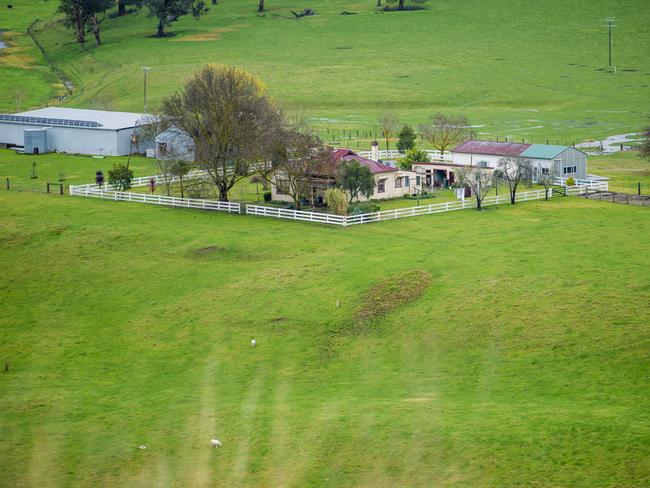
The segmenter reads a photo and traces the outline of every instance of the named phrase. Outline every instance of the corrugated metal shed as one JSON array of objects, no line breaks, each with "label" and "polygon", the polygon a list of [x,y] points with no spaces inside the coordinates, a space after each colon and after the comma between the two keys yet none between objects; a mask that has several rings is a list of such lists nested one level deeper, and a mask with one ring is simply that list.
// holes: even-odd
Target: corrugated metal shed
[{"label": "corrugated metal shed", "polygon": [[521,153],[520,156],[535,159],[553,159],[557,156],[562,152],[569,148],[570,146],[553,145],[539,144],[533,144],[533,145]]},{"label": "corrugated metal shed", "polygon": [[[76,109],[60,107],[48,107],[45,108],[23,112],[13,115],[24,117],[28,117],[41,118],[64,121],[78,121],[95,122],[97,125],[88,128],[92,128],[102,130],[117,130],[135,127],[143,122],[144,115],[137,113],[105,111],[98,110]],[[70,124],[41,122],[38,125],[68,125]],[[16,123],[21,123],[17,119]]]},{"label": "corrugated metal shed", "polygon": [[453,149],[452,152],[461,153],[483,154],[487,155],[506,156],[518,156],[532,145],[528,144],[508,143],[502,142],[469,140],[460,144]]}]

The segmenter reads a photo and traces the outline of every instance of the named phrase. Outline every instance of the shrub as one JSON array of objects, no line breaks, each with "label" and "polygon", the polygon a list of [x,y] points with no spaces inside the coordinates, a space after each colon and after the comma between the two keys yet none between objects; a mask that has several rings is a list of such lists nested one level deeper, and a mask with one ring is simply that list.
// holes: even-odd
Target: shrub
[{"label": "shrub", "polygon": [[573,186],[575,185],[575,181],[573,177],[569,177],[568,179],[567,177],[566,184],[568,186]]},{"label": "shrub", "polygon": [[401,130],[399,134],[399,138],[397,144],[397,148],[399,152],[403,153],[415,147],[415,143],[417,136],[413,128],[409,125],[405,125]]},{"label": "shrub", "polygon": [[325,200],[331,212],[337,215],[347,215],[348,209],[348,198],[347,194],[343,191],[339,189],[334,188],[326,191],[325,196]]},{"label": "shrub", "polygon": [[367,201],[365,202],[355,203],[349,206],[348,213],[350,215],[356,215],[376,212],[380,210],[380,207],[376,203]]},{"label": "shrub", "polygon": [[414,148],[408,150],[404,158],[399,159],[398,164],[399,162],[400,167],[406,170],[411,170],[412,163],[423,162],[429,162],[429,157],[426,152],[421,150],[416,147],[412,147]]},{"label": "shrub", "polygon": [[115,164],[112,169],[108,173],[108,181],[110,185],[111,185],[119,191],[127,190],[131,188],[131,182],[133,178],[133,172],[126,166],[122,164]]},{"label": "shrub", "polygon": [[270,202],[272,199],[272,193],[269,191],[267,191],[263,193],[263,196],[264,202]]}]

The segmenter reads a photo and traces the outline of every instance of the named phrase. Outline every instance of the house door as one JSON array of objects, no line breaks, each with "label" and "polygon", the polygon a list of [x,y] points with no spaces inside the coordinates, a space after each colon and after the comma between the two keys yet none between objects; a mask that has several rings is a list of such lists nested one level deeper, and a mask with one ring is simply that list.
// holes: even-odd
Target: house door
[{"label": "house door", "polygon": [[39,148],[35,147],[34,149],[33,147],[33,153],[34,155],[38,155],[39,153]]},{"label": "house door", "polygon": [[467,198],[472,196],[471,192],[471,188],[469,187],[465,187],[465,197]]},{"label": "house door", "polygon": [[449,174],[449,184],[453,184],[455,180],[454,172],[452,171],[450,171]]}]

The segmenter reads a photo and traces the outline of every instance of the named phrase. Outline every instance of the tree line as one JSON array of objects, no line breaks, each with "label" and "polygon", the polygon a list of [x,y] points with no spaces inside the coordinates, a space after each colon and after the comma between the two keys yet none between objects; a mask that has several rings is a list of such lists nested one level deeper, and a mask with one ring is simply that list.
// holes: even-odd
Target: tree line
[{"label": "tree line", "polygon": [[[209,10],[204,0],[60,0],[58,12],[64,16],[64,25],[75,32],[77,42],[82,43],[86,42],[86,31],[92,31],[97,45],[101,44],[101,25],[110,9],[117,8],[117,16],[125,16],[130,12],[129,7],[138,10],[144,7],[148,8],[148,15],[157,19],[157,26],[156,37],[163,37],[167,35],[165,28],[180,17],[190,15],[197,19],[206,14]],[[216,5],[218,0],[211,0],[212,5]]]}]

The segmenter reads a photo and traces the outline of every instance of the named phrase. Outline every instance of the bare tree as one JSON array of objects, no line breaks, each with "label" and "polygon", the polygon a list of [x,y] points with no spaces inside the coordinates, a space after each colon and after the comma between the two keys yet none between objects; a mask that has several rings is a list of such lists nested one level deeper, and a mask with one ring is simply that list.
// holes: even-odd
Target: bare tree
[{"label": "bare tree", "polygon": [[192,162],[180,159],[177,159],[172,162],[170,169],[172,176],[178,179],[181,194],[181,198],[184,198],[184,179],[190,172],[193,169],[194,163]]},{"label": "bare tree", "polygon": [[311,199],[310,191],[312,182],[316,179],[334,180],[336,172],[336,163],[333,158],[332,151],[322,143],[320,139],[309,132],[305,126],[292,126],[282,130],[276,140],[274,157],[273,157],[275,185],[291,197],[296,208],[300,208],[302,199]]},{"label": "bare tree", "polygon": [[476,199],[477,210],[481,210],[483,201],[489,191],[493,186],[493,177],[491,172],[489,169],[477,166],[464,166],[456,171],[460,183],[469,186]]},{"label": "bare tree", "polygon": [[389,142],[393,135],[398,130],[399,122],[397,117],[395,113],[391,112],[384,112],[379,116],[378,121],[382,128],[384,139],[385,137],[386,148],[387,152],[389,149]]},{"label": "bare tree", "polygon": [[228,201],[228,191],[240,180],[250,175],[254,164],[270,158],[273,140],[282,122],[282,115],[278,108],[269,100],[260,82],[250,74],[240,69],[207,65],[188,81],[183,89],[162,102],[162,111],[170,122],[193,138],[197,167],[205,170],[219,191],[219,200]]},{"label": "bare tree", "polygon": [[265,0],[258,0],[258,5],[257,12],[264,12],[265,6]]},{"label": "bare tree", "polygon": [[519,184],[520,183],[525,180],[529,180],[531,176],[531,165],[530,161],[524,158],[516,157],[508,157],[502,158],[497,162],[497,167],[500,172],[501,177],[507,184],[509,188],[511,205],[516,203],[516,194]]},{"label": "bare tree", "polygon": [[543,168],[541,174],[538,179],[539,183],[544,186],[545,190],[545,200],[548,200],[549,194],[549,189],[554,185],[555,179],[557,176],[557,172],[556,174],[555,169],[552,165],[550,168]]},{"label": "bare tree", "polygon": [[469,126],[467,119],[461,115],[449,115],[438,113],[433,116],[429,124],[420,125],[419,128],[422,138],[430,144],[433,148],[439,150],[442,156],[449,147],[455,145],[472,136],[472,132]]}]

